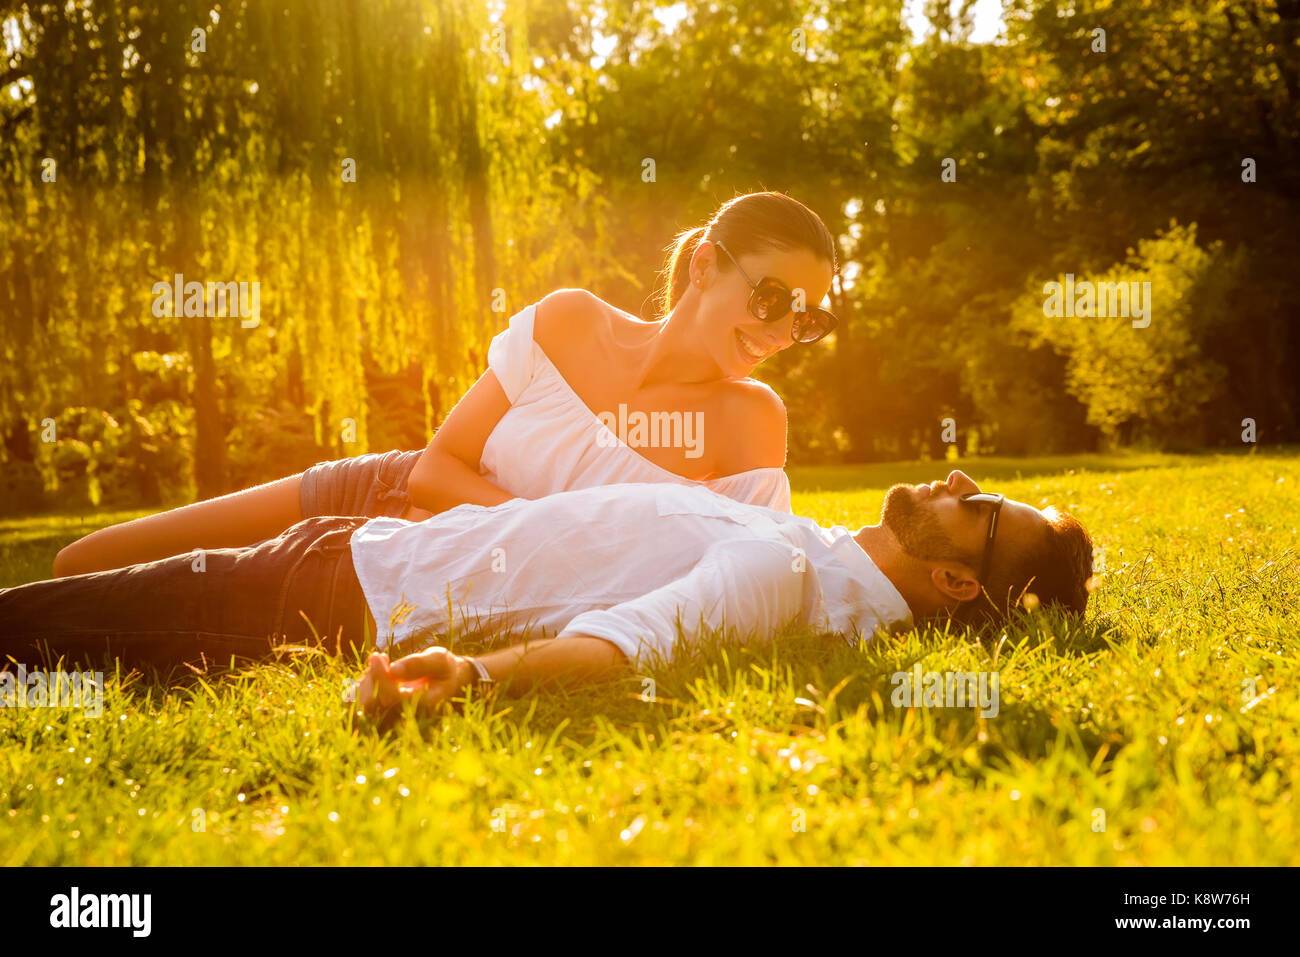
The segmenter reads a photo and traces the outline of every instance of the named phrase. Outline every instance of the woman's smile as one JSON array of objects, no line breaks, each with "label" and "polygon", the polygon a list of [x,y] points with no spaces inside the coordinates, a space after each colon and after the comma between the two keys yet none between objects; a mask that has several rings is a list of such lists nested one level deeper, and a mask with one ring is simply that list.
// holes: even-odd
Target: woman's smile
[{"label": "woman's smile", "polygon": [[769,354],[758,340],[736,328],[735,332],[738,346],[742,354],[754,362],[762,362]]}]

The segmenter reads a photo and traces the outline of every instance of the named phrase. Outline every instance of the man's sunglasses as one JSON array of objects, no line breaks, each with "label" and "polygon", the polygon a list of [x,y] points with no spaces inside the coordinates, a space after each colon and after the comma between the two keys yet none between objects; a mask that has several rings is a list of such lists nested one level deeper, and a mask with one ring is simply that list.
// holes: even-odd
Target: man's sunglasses
[{"label": "man's sunglasses", "polygon": [[1004,501],[1004,495],[999,493],[981,493],[964,494],[958,497],[960,502],[974,504],[987,503],[993,506],[988,527],[978,580],[981,586],[987,586],[987,578],[997,526],[1001,509]]},{"label": "man's sunglasses", "polygon": [[[752,290],[748,303],[748,311],[755,318],[768,323],[781,320],[790,312],[794,296],[790,289],[780,280],[765,276],[757,283],[753,282],[736,259],[721,243],[715,241],[715,245],[730,258]],[[791,334],[794,341],[806,344],[820,340],[836,328],[838,320],[832,313],[819,307],[815,307],[796,314]]]}]

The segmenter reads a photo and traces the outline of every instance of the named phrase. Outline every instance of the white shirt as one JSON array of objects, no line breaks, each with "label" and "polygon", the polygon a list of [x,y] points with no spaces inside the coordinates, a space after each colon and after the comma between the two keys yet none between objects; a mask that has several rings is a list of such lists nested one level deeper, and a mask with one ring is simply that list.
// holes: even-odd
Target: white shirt
[{"label": "white shirt", "polygon": [[487,627],[550,636],[595,636],[615,644],[638,666],[658,655],[670,661],[678,649],[678,623],[683,637],[707,640],[714,629],[746,639],[766,639],[786,624],[797,623],[851,637],[911,623],[911,613],[902,596],[842,525],[824,529],[812,521],[773,509],[744,505],[703,488],[665,483],[598,486],[533,500],[517,499],[492,507],[464,504],[418,523],[395,518],[374,518],[352,534],[351,547],[356,573],[378,627],[380,647],[410,641],[409,651],[432,644],[447,630]]},{"label": "white shirt", "polygon": [[710,489],[735,500],[791,512],[790,485],[784,469],[776,467],[757,468],[705,481],[689,480],[648,460],[613,431],[580,398],[532,337],[536,304],[531,304],[510,318],[509,327],[492,338],[487,361],[511,404],[486,440],[480,459],[480,473],[499,487],[516,496],[534,500],[559,491],[620,483],[666,482]]}]

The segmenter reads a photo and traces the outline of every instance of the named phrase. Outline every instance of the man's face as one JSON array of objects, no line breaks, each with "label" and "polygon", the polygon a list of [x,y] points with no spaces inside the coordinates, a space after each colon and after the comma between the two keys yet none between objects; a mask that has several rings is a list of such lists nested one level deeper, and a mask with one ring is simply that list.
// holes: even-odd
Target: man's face
[{"label": "man's face", "polygon": [[[982,491],[978,485],[960,470],[953,470],[946,480],[919,485],[897,484],[887,490],[880,521],[896,538],[904,552],[919,560],[929,562],[956,562],[967,566],[972,576],[977,575],[984,548],[993,506],[986,503],[961,502],[960,495]],[[1006,499],[1002,506],[989,565],[989,576],[994,576],[1017,553],[1041,540],[1048,527],[1046,519],[1039,510],[1022,502]]]}]

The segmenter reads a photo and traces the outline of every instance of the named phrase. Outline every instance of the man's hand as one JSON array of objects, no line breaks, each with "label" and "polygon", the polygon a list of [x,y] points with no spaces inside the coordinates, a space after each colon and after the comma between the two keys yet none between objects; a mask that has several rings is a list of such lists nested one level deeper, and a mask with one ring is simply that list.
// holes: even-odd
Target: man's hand
[{"label": "man's hand", "polygon": [[367,715],[380,715],[411,700],[417,701],[417,710],[424,715],[436,713],[472,683],[476,672],[468,660],[451,652],[447,648],[436,646],[390,663],[386,653],[372,653],[367,666],[356,687],[356,699]]},{"label": "man's hand", "polygon": [[[555,684],[571,687],[626,674],[629,663],[627,655],[610,641],[585,634],[522,642],[478,657],[504,695],[517,696],[539,686]],[[409,699],[417,701],[420,712],[436,712],[474,682],[478,673],[471,661],[442,647],[433,647],[391,663],[385,653],[372,653],[367,669],[355,686],[355,697],[367,714],[386,714]]]}]

